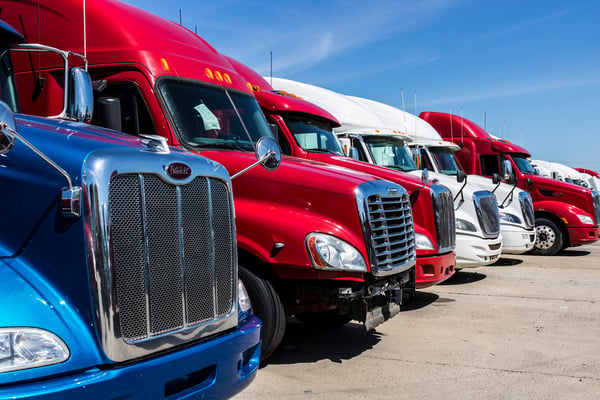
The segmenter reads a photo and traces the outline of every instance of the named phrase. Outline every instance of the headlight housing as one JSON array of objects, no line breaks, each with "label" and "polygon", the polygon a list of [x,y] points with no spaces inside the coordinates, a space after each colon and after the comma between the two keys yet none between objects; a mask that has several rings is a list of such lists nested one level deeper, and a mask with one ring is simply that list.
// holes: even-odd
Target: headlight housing
[{"label": "headlight housing", "polygon": [[468,221],[461,219],[457,219],[456,222],[456,229],[459,230],[466,231],[477,232],[477,227],[476,229],[475,225]]},{"label": "headlight housing", "polygon": [[12,328],[0,328],[0,373],[4,372],[20,370],[61,363],[68,359],[70,354],[68,348],[62,340],[52,333],[41,329],[31,328],[23,328],[16,327]]},{"label": "headlight housing", "polygon": [[415,233],[415,237],[416,245],[417,249],[424,250],[434,250],[434,246],[432,242],[426,235],[419,233]]},{"label": "headlight housing", "polygon": [[521,224],[521,221],[519,217],[515,215],[508,213],[500,212],[500,216],[501,220],[516,224]]},{"label": "headlight housing", "polygon": [[590,225],[594,225],[594,223],[593,219],[589,216],[585,215],[577,214],[578,219],[584,224]]},{"label": "headlight housing", "polygon": [[313,232],[308,235],[305,240],[306,246],[314,268],[325,270],[337,270],[348,271],[367,272],[367,266],[364,259],[358,250],[347,242],[327,234]]}]

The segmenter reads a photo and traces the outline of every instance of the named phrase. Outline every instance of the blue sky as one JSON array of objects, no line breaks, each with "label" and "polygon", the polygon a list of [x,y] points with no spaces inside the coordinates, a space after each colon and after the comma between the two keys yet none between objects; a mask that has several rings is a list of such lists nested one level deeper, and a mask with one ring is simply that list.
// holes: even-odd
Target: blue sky
[{"label": "blue sky", "polygon": [[600,92],[600,2],[596,0],[566,1],[544,0],[529,1],[423,0],[374,0],[369,2],[348,0],[244,1],[225,0],[217,2],[184,0],[167,2],[156,0],[127,0],[126,2],[177,22],[181,19],[183,25],[199,34],[219,51],[240,61],[264,75],[270,75],[270,54],[273,53],[273,76],[314,84],[345,94],[368,98],[402,108],[402,91],[407,111],[415,113],[415,92],[417,113],[428,110],[461,114],[486,128],[491,133],[526,147],[537,158],[600,170]]}]

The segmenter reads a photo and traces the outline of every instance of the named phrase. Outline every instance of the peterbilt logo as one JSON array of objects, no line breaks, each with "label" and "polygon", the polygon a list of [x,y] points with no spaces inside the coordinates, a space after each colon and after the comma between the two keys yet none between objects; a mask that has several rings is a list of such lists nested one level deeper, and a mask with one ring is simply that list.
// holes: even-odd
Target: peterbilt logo
[{"label": "peterbilt logo", "polygon": [[388,187],[388,194],[390,195],[394,195],[398,193],[398,189],[396,188],[392,188]]},{"label": "peterbilt logo", "polygon": [[172,163],[166,167],[166,173],[172,178],[178,180],[182,180],[187,178],[191,175],[192,171],[188,165],[181,163]]}]

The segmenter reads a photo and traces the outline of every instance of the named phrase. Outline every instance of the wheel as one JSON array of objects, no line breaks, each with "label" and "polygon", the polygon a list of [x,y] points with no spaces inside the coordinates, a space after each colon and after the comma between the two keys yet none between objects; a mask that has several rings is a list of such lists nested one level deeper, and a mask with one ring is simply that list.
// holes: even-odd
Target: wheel
[{"label": "wheel", "polygon": [[563,249],[563,245],[565,242],[565,238],[561,229],[554,221],[544,218],[536,218],[536,241],[531,251],[531,253],[539,255],[554,255]]},{"label": "wheel", "polygon": [[239,272],[240,278],[245,286],[250,298],[253,313],[261,319],[263,323],[261,331],[262,349],[261,356],[261,360],[265,360],[274,352],[281,342],[285,333],[286,323],[286,313],[282,302],[278,294],[270,282],[254,274],[242,266],[239,266]]},{"label": "wheel", "polygon": [[313,312],[299,313],[295,315],[297,319],[303,323],[308,325],[312,325],[317,327],[330,328],[334,328],[342,326],[351,321],[350,316],[346,315],[342,315],[338,314],[337,310],[330,310],[332,311],[318,312]]}]

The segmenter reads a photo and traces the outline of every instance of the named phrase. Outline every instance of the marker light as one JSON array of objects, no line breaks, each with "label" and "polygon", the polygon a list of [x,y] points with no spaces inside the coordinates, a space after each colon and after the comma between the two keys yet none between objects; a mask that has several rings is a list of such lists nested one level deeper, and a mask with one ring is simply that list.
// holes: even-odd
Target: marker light
[{"label": "marker light", "polygon": [[223,78],[222,74],[218,71],[215,71],[214,73],[216,78],[219,82],[223,82]]},{"label": "marker light", "polygon": [[206,76],[210,79],[214,79],[214,77],[213,73],[209,68],[205,68],[205,72]]},{"label": "marker light", "polygon": [[224,81],[228,84],[231,84],[232,82],[232,80],[230,76],[228,75],[230,74],[224,73],[223,76]]},{"label": "marker light", "polygon": [[160,61],[164,70],[164,71],[168,72],[170,69],[169,65],[166,59],[164,58],[160,58]]}]

